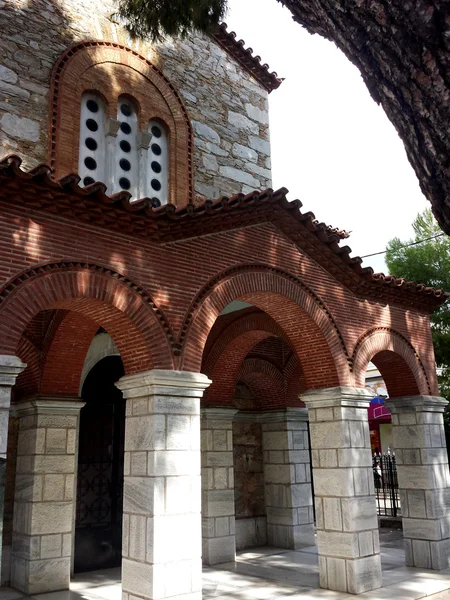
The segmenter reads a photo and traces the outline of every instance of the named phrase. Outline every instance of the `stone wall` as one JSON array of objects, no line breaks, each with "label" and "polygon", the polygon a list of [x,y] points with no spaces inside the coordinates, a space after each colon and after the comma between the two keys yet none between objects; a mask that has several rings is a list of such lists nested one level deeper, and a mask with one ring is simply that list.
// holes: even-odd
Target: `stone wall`
[{"label": "stone wall", "polygon": [[1,585],[9,584],[10,576],[12,534],[14,507],[15,482],[16,468],[17,446],[19,431],[19,420],[15,417],[9,417],[6,471],[4,506],[3,533],[2,562],[0,571],[1,573]]},{"label": "stone wall", "polygon": [[262,431],[260,423],[244,422],[238,420],[233,423],[234,484],[236,520],[236,549],[239,550],[251,547],[265,545],[267,541],[267,531],[265,511],[262,437]]},{"label": "stone wall", "polygon": [[267,92],[224,51],[208,37],[193,34],[184,40],[168,40],[156,45],[130,40],[124,29],[113,20],[114,5],[111,0],[61,0],[58,4],[53,0],[35,0],[30,3],[23,0],[14,0],[6,5],[0,2],[0,36],[0,157],[15,152],[25,158],[27,167],[47,161],[49,92],[52,69],[58,57],[72,44],[87,39],[101,39],[128,45],[158,66],[182,96],[192,122],[195,139],[194,166],[196,194],[210,198],[269,187],[271,182]]}]

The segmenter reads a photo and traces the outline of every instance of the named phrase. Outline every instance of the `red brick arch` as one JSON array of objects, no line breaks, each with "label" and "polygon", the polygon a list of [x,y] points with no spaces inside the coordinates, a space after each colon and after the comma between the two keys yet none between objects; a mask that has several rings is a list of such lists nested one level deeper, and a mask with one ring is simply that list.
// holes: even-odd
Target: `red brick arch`
[{"label": "red brick arch", "polygon": [[205,393],[206,404],[223,405],[231,404],[233,400],[238,371],[245,358],[252,348],[262,340],[272,335],[271,333],[263,330],[255,330],[242,333],[230,341],[226,345],[210,372],[204,371],[211,378],[212,383]]},{"label": "red brick arch", "polygon": [[395,397],[406,395],[439,395],[438,388],[430,383],[423,365],[417,352],[407,339],[394,330],[386,328],[368,330],[357,342],[353,356],[353,368],[356,387],[365,387],[365,377],[368,364],[371,360],[379,370],[386,384],[387,390],[390,396]]},{"label": "red brick arch", "polygon": [[164,123],[168,132],[169,142],[169,202],[183,207],[193,198],[192,168],[193,134],[188,114],[176,89],[154,64],[131,48],[117,43],[105,41],[83,41],[67,49],[58,60],[52,72],[49,148],[50,163],[58,178],[78,171],[81,95],[86,91],[96,92],[106,100],[107,116],[117,119],[117,98],[122,95],[129,95],[139,107],[139,127],[146,129],[149,120],[155,119]]},{"label": "red brick arch", "polygon": [[261,358],[249,358],[244,360],[237,374],[237,381],[244,380],[247,375],[255,373],[263,374],[271,379],[276,384],[279,391],[284,392],[285,383],[285,379],[282,372],[270,362]]},{"label": "red brick arch", "polygon": [[285,378],[282,372],[269,361],[259,358],[248,358],[242,364],[237,375],[237,381],[245,384],[251,391],[255,398],[255,409],[265,410],[282,407],[286,406],[285,385]]},{"label": "red brick arch", "polygon": [[39,390],[41,394],[77,396],[79,391],[81,375],[87,352],[98,327],[97,323],[82,313],[69,311],[64,317],[48,347],[42,369],[42,375]]},{"label": "red brick arch", "polygon": [[285,368],[286,388],[286,405],[291,407],[296,406],[304,406],[304,402],[299,397],[300,394],[306,391],[306,386],[305,377],[297,356],[293,353]]},{"label": "red brick arch", "polygon": [[285,405],[285,398],[283,392],[278,386],[276,382],[265,372],[252,372],[244,376],[241,381],[250,389],[254,397],[254,410],[264,411],[284,407]]},{"label": "red brick arch", "polygon": [[155,316],[154,304],[147,303],[137,291],[138,287],[118,275],[105,274],[105,269],[98,267],[69,266],[52,264],[34,269],[23,273],[13,281],[8,282],[0,292],[0,354],[16,354],[22,334],[33,317],[41,311],[49,309],[64,309],[81,314],[110,333],[119,349],[124,363],[125,372],[129,374],[153,368],[173,369],[172,356],[168,340],[159,321]]},{"label": "red brick arch", "polygon": [[219,337],[210,350],[207,356],[203,358],[202,372],[208,375],[213,373],[214,368],[217,362],[220,358],[226,347],[238,337],[247,333],[260,332],[265,332],[267,335],[262,336],[258,342],[267,337],[274,336],[282,337],[289,344],[282,328],[270,317],[266,313],[257,312],[244,315],[231,322],[221,333]]},{"label": "red brick arch", "polygon": [[295,277],[283,271],[262,265],[242,265],[218,276],[199,293],[185,320],[186,339],[181,357],[181,366],[183,370],[198,371],[201,367],[203,350],[209,333],[221,311],[231,302],[235,300],[247,301],[267,313],[283,331],[284,337],[298,356],[305,374],[306,381],[309,388],[331,387],[337,385],[350,385],[351,378],[345,346],[340,333],[330,313],[321,300]]}]

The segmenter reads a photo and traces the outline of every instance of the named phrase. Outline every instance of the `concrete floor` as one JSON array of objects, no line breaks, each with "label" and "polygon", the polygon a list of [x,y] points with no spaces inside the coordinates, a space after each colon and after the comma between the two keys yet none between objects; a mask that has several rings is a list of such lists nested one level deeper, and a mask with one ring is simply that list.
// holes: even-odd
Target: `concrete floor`
[{"label": "concrete floor", "polygon": [[[319,589],[319,582],[316,546],[296,551],[289,551],[272,548],[261,548],[238,553],[236,563],[227,563],[203,569],[203,599],[208,600],[274,600],[286,598],[286,600],[339,600],[355,598],[351,595]],[[405,567],[402,535],[401,531],[381,531],[380,536],[383,573],[383,585],[381,589],[359,595],[358,598],[369,600],[415,600],[426,597],[430,600],[450,600],[450,569],[439,572]],[[66,591],[35,595],[36,600],[121,600],[120,569],[107,570],[75,575],[70,591]],[[0,600],[17,600],[24,598],[23,594],[6,588],[0,588]]]}]

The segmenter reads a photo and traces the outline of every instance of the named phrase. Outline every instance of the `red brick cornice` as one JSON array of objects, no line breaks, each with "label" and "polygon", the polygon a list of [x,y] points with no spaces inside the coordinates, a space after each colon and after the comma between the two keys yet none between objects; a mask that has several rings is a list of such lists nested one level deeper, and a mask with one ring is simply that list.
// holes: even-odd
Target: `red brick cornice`
[{"label": "red brick cornice", "polygon": [[170,203],[154,210],[151,200],[146,198],[131,203],[128,191],[109,196],[105,194],[106,186],[100,182],[81,188],[79,175],[72,174],[58,180],[54,179],[52,170],[47,165],[40,165],[26,172],[21,169],[21,158],[12,155],[0,160],[0,199],[76,220],[132,235],[149,238],[155,242],[166,243],[270,222],[302,251],[310,256],[335,278],[354,293],[357,298],[385,304],[397,304],[430,314],[450,297],[446,292],[400,278],[373,273],[373,269],[361,266],[362,258],[351,256],[351,249],[347,246],[340,246],[339,242],[349,235],[344,231],[329,227],[317,221],[313,213],[301,211],[302,203],[298,200],[288,201],[286,188],[236,195],[230,198],[224,197],[217,200],[204,200],[178,208]]}]

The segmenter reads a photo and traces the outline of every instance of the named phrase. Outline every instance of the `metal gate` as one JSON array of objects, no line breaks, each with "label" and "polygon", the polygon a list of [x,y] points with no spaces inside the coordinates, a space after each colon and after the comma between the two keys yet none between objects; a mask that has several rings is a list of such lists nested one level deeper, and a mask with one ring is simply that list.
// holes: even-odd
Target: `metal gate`
[{"label": "metal gate", "polygon": [[398,484],[396,460],[395,455],[388,453],[386,454],[375,454],[373,457],[373,469],[377,510],[379,516],[383,516],[396,517],[401,515],[401,510]]}]

